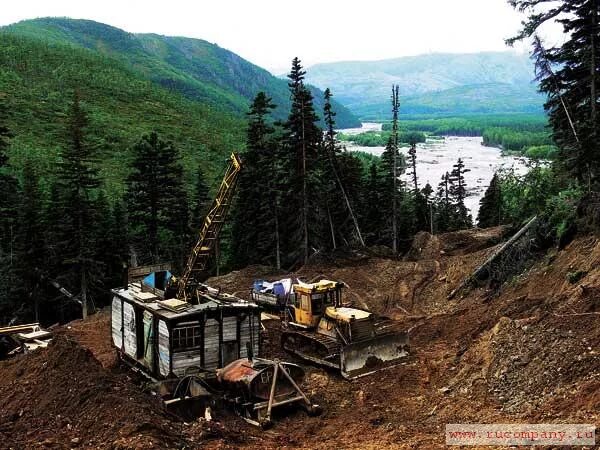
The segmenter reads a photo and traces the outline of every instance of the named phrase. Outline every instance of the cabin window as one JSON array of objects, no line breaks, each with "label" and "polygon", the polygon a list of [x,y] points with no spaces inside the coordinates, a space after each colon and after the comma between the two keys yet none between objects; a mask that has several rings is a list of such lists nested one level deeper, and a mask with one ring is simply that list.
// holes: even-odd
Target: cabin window
[{"label": "cabin window", "polygon": [[312,301],[312,310],[313,314],[318,315],[322,315],[324,311],[324,309],[325,303],[329,304],[327,294],[313,294],[311,299]]},{"label": "cabin window", "polygon": [[173,351],[184,350],[201,346],[201,329],[200,325],[191,326],[181,327],[173,329]]},{"label": "cabin window", "polygon": [[301,309],[308,312],[311,311],[311,303],[310,296],[306,294],[302,294],[301,299]]}]

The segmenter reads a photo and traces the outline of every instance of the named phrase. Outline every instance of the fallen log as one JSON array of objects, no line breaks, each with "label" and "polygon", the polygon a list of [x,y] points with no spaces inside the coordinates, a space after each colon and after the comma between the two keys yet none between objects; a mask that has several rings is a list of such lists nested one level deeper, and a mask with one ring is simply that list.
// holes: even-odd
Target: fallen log
[{"label": "fallen log", "polygon": [[479,266],[455,289],[447,296],[447,299],[453,299],[458,293],[467,288],[490,268],[491,265],[495,262],[507,251],[512,248],[514,244],[520,240],[524,235],[536,225],[539,217],[535,216],[514,235],[498,249],[489,256],[484,263]]}]

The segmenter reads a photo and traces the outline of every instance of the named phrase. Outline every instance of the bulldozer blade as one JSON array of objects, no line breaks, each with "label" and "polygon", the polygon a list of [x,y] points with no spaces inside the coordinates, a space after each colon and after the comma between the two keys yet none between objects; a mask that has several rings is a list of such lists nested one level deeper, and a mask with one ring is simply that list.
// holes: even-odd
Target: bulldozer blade
[{"label": "bulldozer blade", "polygon": [[340,367],[342,376],[347,379],[352,379],[367,375],[383,369],[397,365],[404,357],[408,356],[408,333],[397,333],[377,336],[373,339],[363,341],[350,344],[341,349]]}]

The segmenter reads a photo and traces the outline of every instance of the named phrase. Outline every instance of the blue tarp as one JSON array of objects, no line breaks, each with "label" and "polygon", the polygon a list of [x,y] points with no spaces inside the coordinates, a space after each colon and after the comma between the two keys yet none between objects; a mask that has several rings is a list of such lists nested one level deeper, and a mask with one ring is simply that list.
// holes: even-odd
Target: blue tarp
[{"label": "blue tarp", "polygon": [[[172,275],[170,271],[166,271],[162,272],[153,272],[146,276],[143,280],[143,284],[144,284],[150,287],[159,289],[164,290],[170,279]],[[157,274],[159,275],[157,280]]]}]

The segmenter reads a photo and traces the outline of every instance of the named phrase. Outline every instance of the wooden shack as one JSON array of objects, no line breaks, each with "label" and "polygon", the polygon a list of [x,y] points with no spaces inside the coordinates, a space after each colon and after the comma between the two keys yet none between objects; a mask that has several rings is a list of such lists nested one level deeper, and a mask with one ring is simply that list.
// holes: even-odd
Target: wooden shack
[{"label": "wooden shack", "polygon": [[142,288],[142,283],[130,283],[126,289],[112,289],[112,341],[126,362],[141,369],[155,379],[165,379],[216,370],[237,359],[247,357],[248,345],[256,356],[260,354],[260,309],[256,304],[247,302],[228,295],[216,294],[207,294],[202,303],[193,305],[175,299],[164,300],[159,296]]}]

